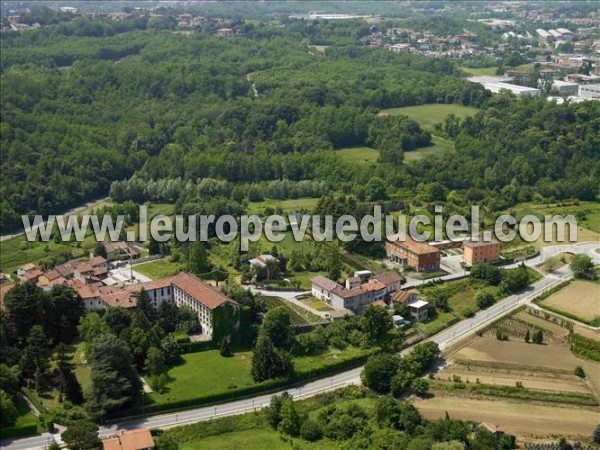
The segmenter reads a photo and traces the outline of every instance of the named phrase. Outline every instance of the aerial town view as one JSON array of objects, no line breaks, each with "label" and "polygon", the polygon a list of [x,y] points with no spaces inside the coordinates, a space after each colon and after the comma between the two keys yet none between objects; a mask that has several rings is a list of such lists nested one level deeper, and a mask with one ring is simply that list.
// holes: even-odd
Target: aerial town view
[{"label": "aerial town view", "polygon": [[600,1],[450,1],[0,0],[0,449],[141,450],[259,449],[494,450],[600,450]]}]

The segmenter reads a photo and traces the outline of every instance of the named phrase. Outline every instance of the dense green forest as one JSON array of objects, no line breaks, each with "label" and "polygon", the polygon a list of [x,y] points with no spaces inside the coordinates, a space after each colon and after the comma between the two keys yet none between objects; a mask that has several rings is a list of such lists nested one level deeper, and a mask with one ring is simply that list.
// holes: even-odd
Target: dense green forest
[{"label": "dense green forest", "polygon": [[[448,201],[460,208],[468,201],[483,200],[494,211],[539,194],[545,197],[595,199],[600,171],[598,127],[600,105],[595,102],[559,105],[541,100],[518,100],[508,95],[492,96],[480,86],[466,81],[453,62],[370,49],[359,40],[369,28],[364,21],[313,22],[291,21],[283,27],[239,23],[238,36],[217,38],[212,31],[176,33],[168,21],[137,18],[120,22],[79,18],[25,33],[2,34],[0,65],[2,70],[1,173],[2,178],[0,227],[4,233],[20,227],[20,214],[57,213],[95,197],[111,193],[116,200],[179,201],[180,212],[203,211],[198,203],[210,197],[215,208],[238,211],[244,199],[314,197],[336,190],[354,194],[361,200],[407,199],[415,195],[425,202]],[[476,116],[460,120],[451,116],[435,131],[456,141],[456,151],[408,165],[403,162],[403,153],[431,144],[431,135],[409,117],[380,114],[382,109],[430,103],[455,103],[482,108]],[[336,149],[365,145],[379,150],[380,158],[369,170],[338,158]],[[364,190],[369,182],[384,186],[374,197]],[[335,44],[320,53],[311,45]],[[203,182],[223,189],[195,189]]]}]

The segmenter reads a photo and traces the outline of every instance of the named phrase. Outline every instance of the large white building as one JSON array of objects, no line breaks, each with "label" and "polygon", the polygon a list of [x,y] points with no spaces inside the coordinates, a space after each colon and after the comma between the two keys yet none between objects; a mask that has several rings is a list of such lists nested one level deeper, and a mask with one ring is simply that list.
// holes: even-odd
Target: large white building
[{"label": "large white building", "polygon": [[132,285],[100,286],[86,284],[77,279],[67,283],[76,290],[82,298],[86,310],[103,309],[113,307],[131,308],[137,305],[137,294],[143,289],[147,292],[152,306],[156,309],[164,302],[172,302],[178,307],[187,306],[196,312],[202,329],[202,333],[211,338],[213,333],[212,314],[214,310],[226,304],[232,305],[237,308],[239,304],[226,296],[217,288],[206,283],[193,275],[182,272],[175,276]]},{"label": "large white building", "polygon": [[578,95],[583,98],[590,99],[600,99],[600,84],[589,84],[585,85],[579,85],[579,91]]}]

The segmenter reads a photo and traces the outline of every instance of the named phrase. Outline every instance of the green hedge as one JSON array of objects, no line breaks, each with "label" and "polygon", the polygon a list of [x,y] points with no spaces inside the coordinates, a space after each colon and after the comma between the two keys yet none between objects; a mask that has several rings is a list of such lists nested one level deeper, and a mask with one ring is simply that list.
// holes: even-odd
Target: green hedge
[{"label": "green hedge", "polygon": [[12,427],[0,428],[0,439],[12,438],[21,437],[31,436],[37,434],[37,424],[33,424],[29,425],[18,426]]},{"label": "green hedge", "polygon": [[[278,379],[268,380],[264,382],[232,391],[227,391],[179,401],[166,404],[154,405],[146,405],[143,410],[144,414],[184,409],[199,406],[214,404],[234,400],[239,400],[259,393],[263,394],[275,391],[285,387],[291,388],[297,384],[304,382],[310,379],[316,379],[330,374],[357,367],[363,365],[367,358],[373,354],[379,352],[380,348],[373,348],[356,357],[338,362],[307,372],[295,373],[290,377],[282,379]],[[113,414],[110,418],[115,419],[122,417],[137,415],[142,413],[142,409],[139,407]]]}]

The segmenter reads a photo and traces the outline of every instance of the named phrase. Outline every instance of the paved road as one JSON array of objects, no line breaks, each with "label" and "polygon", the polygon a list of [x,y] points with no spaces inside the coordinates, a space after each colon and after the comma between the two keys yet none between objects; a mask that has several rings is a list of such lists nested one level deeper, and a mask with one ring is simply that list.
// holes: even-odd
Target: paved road
[{"label": "paved road", "polygon": [[[272,395],[283,391],[258,396],[248,399],[235,401],[223,404],[192,409],[175,413],[169,413],[142,418],[127,419],[113,425],[101,427],[100,436],[107,436],[121,429],[128,429],[140,427],[169,428],[188,423],[192,423],[216,417],[241,414],[262,408],[268,404]],[[477,313],[474,317],[460,322],[428,339],[437,343],[443,349],[469,336],[474,332],[517,307],[526,303],[534,296],[539,294],[571,276],[571,272],[568,266],[564,266],[538,281],[521,293],[507,298],[484,311]],[[359,383],[361,368],[357,368],[331,376],[306,383],[299,387],[286,390],[296,398],[307,397],[339,388],[346,385]],[[42,435],[21,439],[0,441],[0,448],[8,450],[22,450],[43,448],[53,437],[47,433]],[[576,246],[569,246],[569,251],[586,252],[593,251],[599,247],[599,243],[589,243]]]},{"label": "paved road", "polygon": [[[72,209],[62,214],[65,218],[69,216],[80,212],[86,209],[94,207],[96,205],[109,199],[109,197],[108,197],[90,202],[78,207]],[[8,235],[2,235],[0,238],[0,243],[5,241],[24,234],[26,230],[23,230],[17,233]],[[38,225],[27,228],[27,232],[29,229],[36,230],[40,227]]]}]

